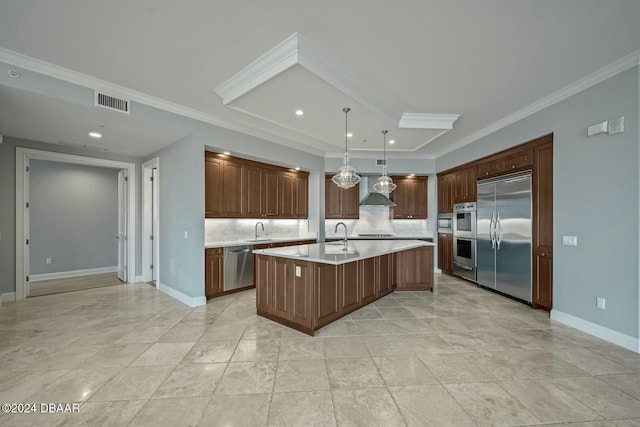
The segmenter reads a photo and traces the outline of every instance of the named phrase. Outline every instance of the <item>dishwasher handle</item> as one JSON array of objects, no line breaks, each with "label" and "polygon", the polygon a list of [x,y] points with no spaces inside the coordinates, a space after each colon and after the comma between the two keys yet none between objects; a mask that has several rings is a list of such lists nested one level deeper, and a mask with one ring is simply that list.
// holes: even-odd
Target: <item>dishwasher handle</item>
[{"label": "dishwasher handle", "polygon": [[246,253],[250,252],[250,249],[248,248],[244,248],[246,249],[233,250],[229,250],[229,253]]}]

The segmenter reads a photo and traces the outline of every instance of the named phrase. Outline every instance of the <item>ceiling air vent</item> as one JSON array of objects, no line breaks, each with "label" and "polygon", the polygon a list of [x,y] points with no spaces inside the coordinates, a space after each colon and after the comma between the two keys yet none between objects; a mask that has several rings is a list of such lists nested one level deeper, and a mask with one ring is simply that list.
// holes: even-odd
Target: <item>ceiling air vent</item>
[{"label": "ceiling air vent", "polygon": [[376,159],[376,166],[385,166],[386,164],[386,160],[382,159]]},{"label": "ceiling air vent", "polygon": [[119,98],[112,96],[96,91],[95,94],[95,104],[96,106],[123,113],[130,114],[130,101],[125,99]]}]

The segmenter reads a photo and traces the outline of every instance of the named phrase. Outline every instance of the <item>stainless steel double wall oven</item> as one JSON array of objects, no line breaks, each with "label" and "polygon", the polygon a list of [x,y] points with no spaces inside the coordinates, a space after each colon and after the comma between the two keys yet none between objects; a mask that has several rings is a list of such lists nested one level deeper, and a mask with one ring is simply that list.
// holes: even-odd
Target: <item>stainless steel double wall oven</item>
[{"label": "stainless steel double wall oven", "polygon": [[453,243],[454,261],[453,269],[454,273],[475,282],[476,278],[476,203],[459,203],[454,205],[453,210]]}]

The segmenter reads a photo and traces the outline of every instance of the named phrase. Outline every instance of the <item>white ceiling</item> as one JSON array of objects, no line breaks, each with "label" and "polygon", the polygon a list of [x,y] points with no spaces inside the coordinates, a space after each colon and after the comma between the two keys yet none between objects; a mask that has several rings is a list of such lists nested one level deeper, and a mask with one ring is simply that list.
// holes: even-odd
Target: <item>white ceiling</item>
[{"label": "white ceiling", "polygon": [[[473,139],[474,135],[543,98],[600,69],[640,49],[640,0],[483,0],[404,0],[393,2],[382,0],[319,1],[279,0],[260,2],[253,0],[181,2],[151,0],[95,2],[78,0],[61,2],[0,0],[0,47],[178,104],[222,122],[292,144],[303,150],[333,154],[342,152],[344,121],[342,106],[352,107],[353,149],[381,149],[380,129],[387,128],[398,141],[390,150],[407,150],[396,155],[437,156]],[[215,89],[296,32],[300,34],[322,53],[325,60],[339,69],[343,80],[357,84],[359,97],[297,65],[225,106]],[[405,113],[460,114],[452,130],[424,145],[439,132],[427,129],[399,129],[397,120]],[[298,104],[306,111],[301,121],[293,115],[292,107]]]},{"label": "white ceiling", "polygon": [[[95,152],[107,152],[136,157],[142,157],[159,150],[186,135],[186,131],[145,121],[116,112],[112,112],[71,103],[21,90],[0,85],[0,129],[4,135],[45,142],[70,146]],[[98,131],[104,136],[98,140],[87,135],[91,131]]]}]

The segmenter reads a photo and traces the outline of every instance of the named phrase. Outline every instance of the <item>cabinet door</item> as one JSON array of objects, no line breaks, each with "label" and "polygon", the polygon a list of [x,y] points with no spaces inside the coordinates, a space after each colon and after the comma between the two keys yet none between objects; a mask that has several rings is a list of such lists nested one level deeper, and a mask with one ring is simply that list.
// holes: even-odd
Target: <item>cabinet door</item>
[{"label": "cabinet door", "polygon": [[242,196],[243,180],[242,165],[227,161],[224,161],[223,172],[223,211],[225,217],[241,217],[243,214],[243,205]]},{"label": "cabinet door", "polygon": [[325,179],[325,219],[341,219],[341,205],[340,188],[335,185],[331,180],[331,176],[326,174]]},{"label": "cabinet door", "polygon": [[272,289],[273,281],[271,276],[271,261],[273,257],[261,255],[256,255],[254,258],[254,273],[256,288],[256,308],[265,312],[271,313]]},{"label": "cabinet door", "polygon": [[552,307],[552,286],[553,260],[552,253],[547,251],[535,251],[534,256],[534,260],[533,279],[534,283],[533,296],[533,302],[534,308],[542,308],[550,311]]},{"label": "cabinet door", "polygon": [[263,184],[262,207],[262,216],[267,217],[277,217],[279,214],[279,199],[278,176],[278,172],[273,170],[265,170],[263,172],[263,176],[262,180]]},{"label": "cabinet door", "polygon": [[290,315],[290,276],[289,278],[290,260],[283,258],[273,257],[273,288],[273,314],[283,318],[288,319]]},{"label": "cabinet door", "polygon": [[223,176],[222,172],[223,166],[223,160],[209,157],[205,157],[205,217],[219,217],[223,216],[223,193],[222,188]]},{"label": "cabinet door", "polygon": [[258,218],[263,216],[263,169],[259,167],[250,165],[243,165],[244,175],[245,178],[243,187],[244,199],[244,205],[245,209],[243,215],[244,216],[252,218]]},{"label": "cabinet door", "polygon": [[532,166],[534,162],[533,161],[533,148],[527,146],[527,148],[514,152],[505,156],[502,160],[501,170],[504,172],[514,171]]},{"label": "cabinet door", "polygon": [[205,297],[208,299],[221,295],[223,292],[223,255],[216,253],[216,250],[205,250]]},{"label": "cabinet door", "polygon": [[433,286],[433,247],[422,247],[396,253],[396,263],[395,267],[396,273],[396,285],[398,290],[432,290]]},{"label": "cabinet door", "polygon": [[360,270],[359,274],[361,305],[365,305],[374,301],[377,297],[377,289],[378,287],[377,282],[379,273],[378,270],[378,261],[377,257],[373,257],[358,261]]},{"label": "cabinet door", "polygon": [[294,197],[297,190],[296,185],[296,179],[295,175],[289,172],[280,172],[278,176],[279,200],[279,218],[295,218],[295,211],[297,207]]},{"label": "cabinet door", "polygon": [[378,270],[377,293],[377,297],[379,297],[390,292],[391,290],[391,261],[392,255],[383,255],[377,258],[378,264]]},{"label": "cabinet door", "polygon": [[341,307],[340,314],[346,313],[354,310],[358,308],[360,304],[359,275],[359,267],[358,262],[350,262],[339,266],[339,270],[341,275],[340,285],[341,291]]},{"label": "cabinet door", "polygon": [[317,263],[315,267],[314,293],[315,297],[314,330],[339,318],[340,314],[340,281],[338,275],[338,266],[334,265]]},{"label": "cabinet door", "polygon": [[[340,203],[341,207],[341,218],[346,219],[359,219],[359,184],[349,189],[341,189],[336,186],[341,195],[341,199]],[[332,185],[336,185],[332,183]]]},{"label": "cabinet door", "polygon": [[476,168],[468,168],[463,170],[462,170],[455,173],[455,196],[454,201],[455,203],[466,202],[476,202]]},{"label": "cabinet door", "polygon": [[491,160],[481,163],[477,168],[477,175],[478,179],[486,178],[499,173],[502,169],[502,160]]},{"label": "cabinet door", "polygon": [[410,180],[410,190],[408,203],[410,207],[409,216],[412,219],[426,219],[428,212],[428,177],[417,177]]},{"label": "cabinet door", "polygon": [[291,320],[296,323],[311,328],[313,323],[312,297],[313,287],[313,278],[312,263],[306,262],[292,262],[293,268],[291,294]]},{"label": "cabinet door", "polygon": [[409,218],[410,212],[410,198],[409,194],[411,190],[409,187],[410,184],[406,178],[400,177],[392,177],[393,180],[397,187],[390,195],[391,200],[397,205],[391,208],[390,209],[390,214],[393,219],[404,219]]},{"label": "cabinet door", "polygon": [[298,218],[308,218],[308,176],[301,173],[297,175],[296,184],[297,193],[296,194],[296,203],[295,216]]},{"label": "cabinet door", "polygon": [[453,243],[452,234],[440,233],[438,235],[438,267],[445,273],[451,274],[453,269]]}]

